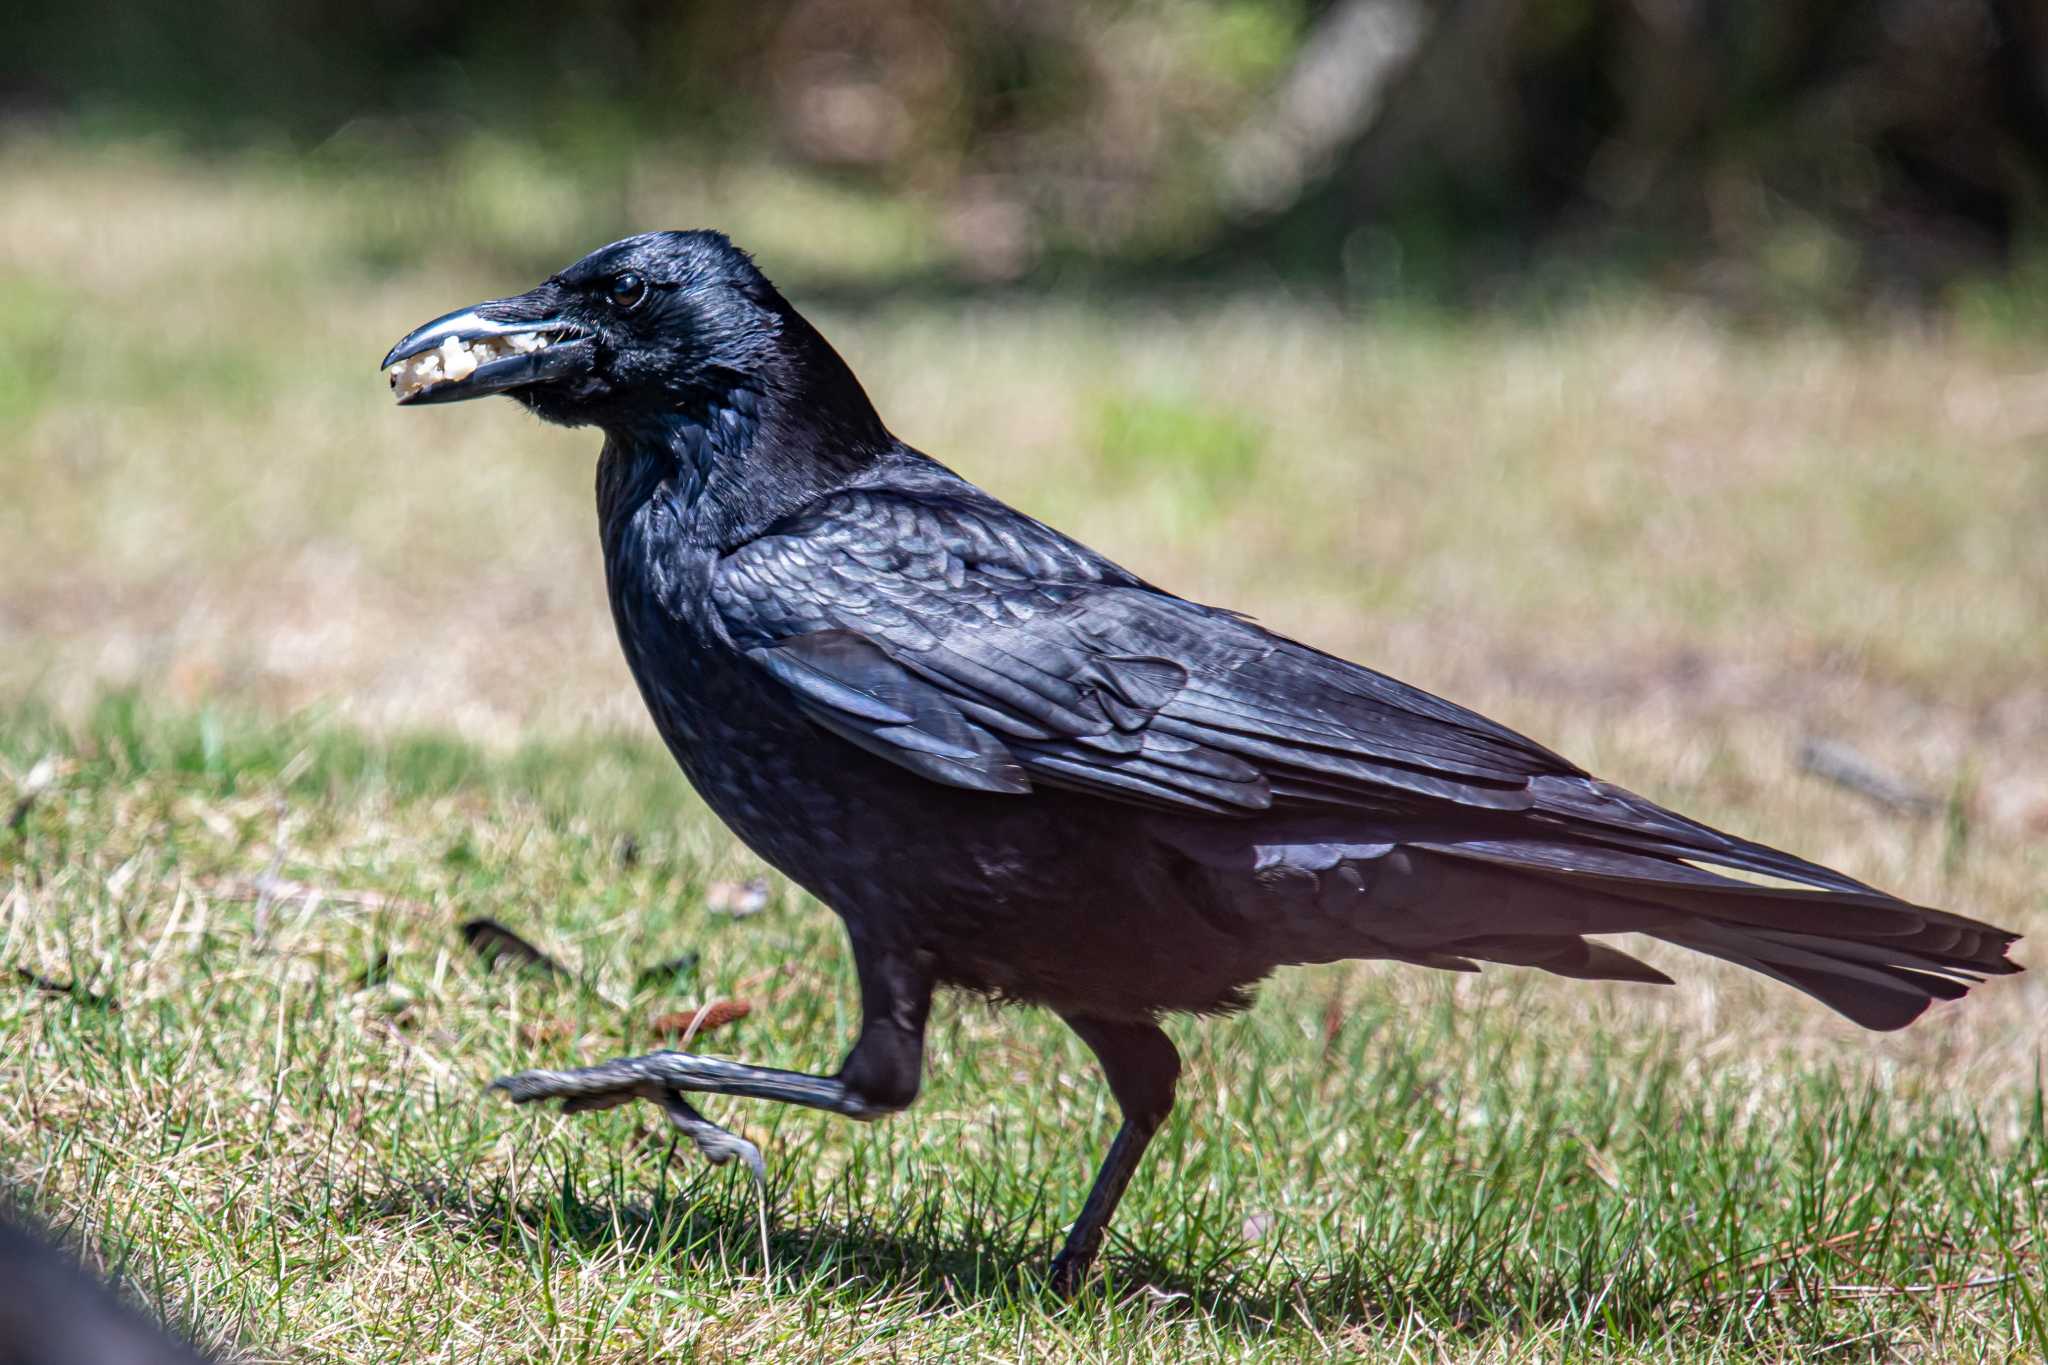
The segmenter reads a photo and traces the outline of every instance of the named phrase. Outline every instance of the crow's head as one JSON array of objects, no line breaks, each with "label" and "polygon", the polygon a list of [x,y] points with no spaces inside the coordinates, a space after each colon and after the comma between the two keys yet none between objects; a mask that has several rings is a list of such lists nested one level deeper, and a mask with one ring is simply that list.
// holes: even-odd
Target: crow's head
[{"label": "crow's head", "polygon": [[744,253],[715,231],[645,233],[604,246],[526,293],[451,312],[413,331],[389,351],[382,364],[401,405],[452,402],[501,392],[513,397],[547,420],[570,425],[633,426],[647,414],[720,401],[735,390],[771,383],[795,314]]}]

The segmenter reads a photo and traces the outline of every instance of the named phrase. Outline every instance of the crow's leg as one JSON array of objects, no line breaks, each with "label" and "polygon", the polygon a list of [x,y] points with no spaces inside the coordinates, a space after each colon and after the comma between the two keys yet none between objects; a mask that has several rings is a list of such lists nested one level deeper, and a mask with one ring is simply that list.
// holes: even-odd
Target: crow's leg
[{"label": "crow's leg", "polygon": [[517,1104],[560,1099],[565,1113],[607,1108],[639,1099],[655,1101],[714,1165],[739,1157],[759,1176],[762,1162],[756,1147],[704,1118],[685,1098],[686,1093],[710,1093],[778,1101],[871,1121],[902,1109],[916,1097],[921,1080],[923,1032],[933,990],[929,975],[910,957],[867,951],[856,941],[855,954],[862,985],[863,1021],[861,1034],[838,1071],[830,1076],[810,1075],[674,1051],[662,1051],[565,1071],[532,1070],[494,1080],[491,1088],[505,1091]]},{"label": "crow's leg", "polygon": [[1100,1169],[1081,1212],[1051,1267],[1051,1286],[1058,1295],[1070,1296],[1079,1289],[1099,1250],[1109,1222],[1147,1146],[1172,1109],[1181,1061],[1169,1037],[1154,1024],[1104,1021],[1080,1016],[1064,1016],[1068,1025],[1094,1050],[1123,1114],[1123,1122]]}]

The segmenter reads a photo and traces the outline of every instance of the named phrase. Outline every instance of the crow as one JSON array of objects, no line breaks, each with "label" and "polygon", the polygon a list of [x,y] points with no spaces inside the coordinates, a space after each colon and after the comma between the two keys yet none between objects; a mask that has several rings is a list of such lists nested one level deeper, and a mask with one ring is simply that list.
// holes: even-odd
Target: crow
[{"label": "crow", "polygon": [[556,1099],[570,1112],[652,1100],[716,1163],[739,1157],[760,1173],[759,1150],[698,1113],[695,1092],[789,1102],[868,1121],[906,1108],[919,1092],[927,1011],[939,986],[1053,1009],[1096,1055],[1123,1120],[1048,1278],[1061,1295],[1082,1285],[1133,1170],[1172,1107],[1181,1063],[1160,1017],[1237,1011],[1275,967],[1367,957],[1468,972],[1485,962],[1531,966],[1574,979],[1669,983],[1660,971],[1588,935],[1641,933],[1775,977],[1871,1029],[1893,1030],[2012,964],[2013,933],[1906,902],[1833,870],[1669,812],[1473,711],[1157,587],[993,496],[891,435],[844,360],[725,235],[692,231],[641,234],[599,249],[528,292],[449,313],[407,334],[382,363],[401,404],[426,405],[505,393],[546,421],[602,430],[595,494],[610,604],[624,655],[658,731],[707,804],[757,853],[842,918],[860,983],[861,1031],[836,1073],[809,1075],[672,1051],[496,1080],[517,1103]]}]

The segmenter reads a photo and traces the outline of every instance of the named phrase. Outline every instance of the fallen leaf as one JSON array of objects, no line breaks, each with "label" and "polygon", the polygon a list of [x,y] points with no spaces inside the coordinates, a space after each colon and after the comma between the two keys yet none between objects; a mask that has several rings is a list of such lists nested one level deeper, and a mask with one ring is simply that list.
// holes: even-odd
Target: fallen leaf
[{"label": "fallen leaf", "polygon": [[752,1003],[743,999],[713,1001],[694,1009],[681,1010],[661,1015],[650,1021],[650,1030],[658,1034],[688,1038],[725,1026],[752,1013]]}]

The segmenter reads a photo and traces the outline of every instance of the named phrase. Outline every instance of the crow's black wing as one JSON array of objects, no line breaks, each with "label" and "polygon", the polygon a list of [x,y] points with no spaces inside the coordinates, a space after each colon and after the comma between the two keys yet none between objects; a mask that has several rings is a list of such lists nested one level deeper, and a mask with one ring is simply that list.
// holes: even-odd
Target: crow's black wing
[{"label": "crow's black wing", "polygon": [[713,580],[713,600],[737,647],[785,686],[813,721],[852,742],[941,783],[1018,794],[1040,781],[1173,809],[1245,815],[1280,803],[1389,809],[1429,802],[1509,811],[1529,809],[1533,776],[1580,774],[1564,759],[1482,717],[1379,674],[1272,635],[1240,617],[1160,593],[1079,545],[960,484],[925,491],[859,490],[835,495],[722,560]]},{"label": "crow's black wing", "polygon": [[[1871,1028],[1896,1028],[1986,974],[2017,970],[2003,955],[2012,935],[1961,917],[1906,904],[1828,868],[1694,822],[1590,776],[1529,739],[1395,680],[1270,634],[1242,618],[1159,593],[1085,549],[962,484],[933,490],[842,493],[726,558],[713,577],[712,596],[734,642],[824,728],[940,783],[1006,794],[1050,783],[1171,811],[1257,819],[1235,839],[1177,822],[1156,831],[1194,858],[1290,869],[1313,890],[1319,912],[1386,879],[1393,899],[1432,907],[1413,960],[1452,966],[1470,957],[1537,964],[1568,975],[1659,980],[1660,974],[1579,935],[1640,930],[1790,982]],[[1769,888],[1711,871],[1716,865],[1792,882]]]}]

